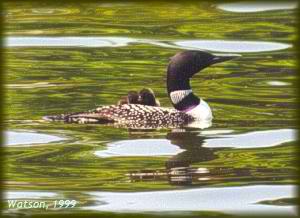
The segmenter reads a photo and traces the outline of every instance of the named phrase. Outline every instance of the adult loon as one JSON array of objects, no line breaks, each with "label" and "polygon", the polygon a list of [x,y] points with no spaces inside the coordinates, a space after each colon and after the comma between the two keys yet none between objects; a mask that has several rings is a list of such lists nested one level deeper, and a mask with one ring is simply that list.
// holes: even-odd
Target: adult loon
[{"label": "adult loon", "polygon": [[[192,122],[210,122],[212,119],[212,113],[210,107],[204,100],[197,97],[192,91],[190,84],[190,78],[203,69],[211,65],[229,60],[239,56],[237,55],[215,55],[203,51],[190,50],[184,51],[178,53],[171,58],[167,70],[167,91],[170,99],[175,109],[161,107],[157,107],[157,105],[145,105],[144,102],[138,102],[137,93],[131,93],[131,97],[133,97],[133,103],[129,100],[121,102],[117,105],[101,106],[89,111],[58,115],[56,116],[48,116],[44,117],[45,120],[56,121],[63,121],[69,123],[113,123],[121,126],[138,127],[177,127],[186,125]],[[130,98],[130,93],[127,97]]]}]

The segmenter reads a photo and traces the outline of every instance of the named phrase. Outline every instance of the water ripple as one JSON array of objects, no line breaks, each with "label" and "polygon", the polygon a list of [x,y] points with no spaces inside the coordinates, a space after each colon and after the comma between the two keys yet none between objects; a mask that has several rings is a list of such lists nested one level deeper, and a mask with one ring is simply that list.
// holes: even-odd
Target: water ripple
[{"label": "water ripple", "polygon": [[292,45],[286,43],[270,42],[259,41],[219,40],[174,40],[166,41],[147,39],[141,39],[122,37],[7,37],[5,40],[5,46],[8,47],[119,47],[126,46],[133,43],[136,44],[151,44],[156,46],[172,48],[190,49],[205,50],[219,52],[240,52],[244,53],[272,51],[286,49],[291,47]]},{"label": "water ripple", "polygon": [[58,194],[54,192],[38,191],[8,191],[4,193],[4,199],[42,199],[47,198],[56,197]]},{"label": "water ripple", "polygon": [[220,4],[216,7],[218,8],[225,11],[242,13],[257,12],[266,11],[279,10],[283,10],[294,9],[298,6],[296,1],[276,2],[276,1],[271,3],[268,1],[245,1],[241,2],[229,3]]},{"label": "water ripple", "polygon": [[258,214],[274,212],[277,214],[296,214],[296,206],[283,206],[265,205],[257,203],[263,200],[273,200],[281,198],[288,198],[295,197],[296,194],[295,189],[297,187],[290,185],[279,185],[275,186],[269,185],[259,185],[257,186],[234,187],[216,188],[201,188],[186,190],[181,190],[146,192],[125,193],[115,192],[88,192],[94,199],[98,201],[98,205],[84,207],[84,209],[103,211],[126,212],[134,212],[141,211],[145,212],[168,211],[218,211],[236,214],[244,213],[251,214],[255,213]]},{"label": "water ripple", "polygon": [[276,146],[284,143],[296,140],[296,130],[290,129],[277,129],[279,130],[256,131],[243,134],[229,135],[217,135],[221,138],[218,138],[207,139],[204,144],[204,147],[208,147],[215,148],[220,147],[243,148],[250,148],[271,147]]},{"label": "water ripple", "polygon": [[[277,130],[256,131],[239,134],[228,134],[233,131],[216,130],[204,131],[199,133],[199,148],[200,146],[211,148],[224,148],[228,147],[233,148],[261,148],[277,146],[287,142],[296,141],[296,130],[290,129],[279,129]],[[167,139],[138,139],[136,140],[124,140],[111,143],[107,143],[107,149],[94,152],[95,155],[102,158],[128,156],[174,156],[187,150],[180,148],[180,142],[177,146],[175,141],[171,141]],[[200,141],[203,136],[203,145]]]},{"label": "water ripple", "polygon": [[99,157],[103,158],[107,157],[130,156],[169,156],[177,154],[183,152],[184,150],[179,148],[178,146],[171,144],[168,140],[160,139],[139,139],[137,140],[128,140],[120,141],[113,143],[109,143],[106,150],[96,151],[94,154]]},{"label": "water ripple", "polygon": [[133,39],[124,37],[7,37],[5,43],[6,47],[114,47],[125,46],[137,40]]},{"label": "water ripple", "polygon": [[291,47],[291,45],[283,43],[268,42],[256,41],[240,41],[218,40],[186,40],[184,41],[180,41],[174,42],[174,44],[184,48],[193,49],[202,49],[211,51],[224,52],[243,52],[247,53],[254,52],[259,52],[272,51],[286,49],[290,47]]},{"label": "water ripple", "polygon": [[5,132],[4,133],[5,143],[3,143],[7,146],[29,145],[34,144],[43,144],[47,143],[60,141],[65,139],[60,137],[46,134],[35,133],[29,132],[19,132],[11,131],[7,131]]}]

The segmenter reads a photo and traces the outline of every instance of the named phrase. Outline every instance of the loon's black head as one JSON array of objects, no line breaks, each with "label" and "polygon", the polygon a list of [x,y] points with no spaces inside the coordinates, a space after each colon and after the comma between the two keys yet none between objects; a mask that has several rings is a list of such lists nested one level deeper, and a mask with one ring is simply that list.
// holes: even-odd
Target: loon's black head
[{"label": "loon's black head", "polygon": [[[202,51],[190,50],[186,51],[180,52],[173,56],[170,60],[167,72],[167,90],[169,95],[175,91],[187,90],[191,90],[189,80],[192,76],[200,71],[205,68],[214,64],[223,62],[234,58],[240,55],[217,55]],[[199,104],[199,100],[193,93],[185,92],[177,92],[174,97],[170,96],[173,104],[177,110],[184,110],[192,105]],[[180,97],[187,97],[185,101],[181,101]],[[178,101],[181,104],[177,104]]]},{"label": "loon's black head", "polygon": [[168,74],[179,74],[176,76],[180,76],[184,78],[189,78],[201,70],[207,67],[212,64],[214,56],[211,54],[206,52],[198,51],[184,51],[178,53],[172,57],[171,56],[170,62],[168,68]]},{"label": "loon's black head", "polygon": [[177,77],[182,79],[191,78],[192,76],[200,71],[205,68],[214,64],[219,63],[238,57],[238,55],[217,55],[202,51],[190,50],[189,51],[185,51],[177,53],[177,54],[172,57],[171,56],[170,62],[168,68],[168,74],[172,75],[176,74]]}]

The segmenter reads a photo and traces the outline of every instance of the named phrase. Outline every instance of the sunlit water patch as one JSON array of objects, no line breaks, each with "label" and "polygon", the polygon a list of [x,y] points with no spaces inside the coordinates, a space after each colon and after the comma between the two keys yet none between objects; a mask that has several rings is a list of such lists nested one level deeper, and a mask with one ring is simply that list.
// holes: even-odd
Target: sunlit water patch
[{"label": "sunlit water patch", "polygon": [[204,147],[221,147],[244,148],[251,148],[270,147],[280,145],[280,144],[296,140],[296,130],[290,129],[279,129],[277,130],[272,130],[252,132],[247,133],[243,134],[229,135],[217,135],[221,138],[215,138],[207,139],[204,144]]},{"label": "sunlit water patch", "polygon": [[64,15],[75,14],[79,12],[80,11],[75,9],[71,10],[73,9],[63,8],[65,9],[56,8],[46,7],[48,8],[42,7],[40,8],[35,8],[31,9],[32,14],[37,15],[41,15],[39,16],[46,15],[53,15],[51,14],[60,15]]},{"label": "sunlit water patch", "polygon": [[7,37],[4,42],[5,47],[117,47],[126,46],[133,43],[136,44],[151,44],[156,46],[173,48],[190,49],[206,50],[210,51],[223,52],[240,52],[244,53],[251,52],[260,52],[280,50],[285,49],[291,47],[291,45],[286,43],[271,42],[257,41],[245,41],[215,40],[177,40],[163,41],[151,39],[143,39],[120,37]]},{"label": "sunlit water patch", "polygon": [[39,191],[6,191],[8,192],[4,192],[4,194],[3,198],[6,199],[34,199],[51,198],[55,197],[59,194],[53,192]]},{"label": "sunlit water patch", "polygon": [[292,85],[290,83],[279,81],[271,81],[267,82],[268,85],[275,86],[287,86]]},{"label": "sunlit water patch", "polygon": [[83,208],[101,211],[126,212],[155,212],[159,211],[163,212],[184,211],[219,211],[232,214],[247,213],[255,213],[260,214],[265,213],[288,214],[295,215],[296,211],[296,207],[292,206],[280,206],[257,204],[263,200],[273,200],[283,198],[291,198],[296,196],[296,187],[291,185],[279,185],[275,186],[269,185],[260,185],[256,186],[233,187],[217,188],[201,188],[185,190],[161,191],[128,193],[108,192],[88,192],[100,204]]},{"label": "sunlit water patch", "polygon": [[47,82],[36,82],[38,83],[24,84],[7,84],[6,87],[11,88],[20,88],[24,89],[41,88],[54,87],[58,86],[56,84],[52,84]]},{"label": "sunlit water patch", "polygon": [[136,41],[135,39],[123,37],[7,37],[4,42],[5,46],[10,47],[114,47],[127,46],[128,44]]},{"label": "sunlit water patch", "polygon": [[109,143],[106,150],[96,151],[94,154],[99,157],[103,158],[106,157],[129,156],[168,156],[175,155],[184,151],[185,150],[181,149],[177,146],[170,143],[170,141],[162,139],[139,139],[137,140],[128,140],[120,141],[112,143]]},{"label": "sunlit water patch", "polygon": [[265,11],[280,10],[284,10],[293,9],[297,8],[297,2],[295,1],[275,1],[271,2],[267,1],[246,1],[242,2],[228,3],[220,4],[216,7],[218,8],[226,11],[242,13],[257,12]]},{"label": "sunlit water patch", "polygon": [[200,135],[211,135],[224,134],[228,134],[234,132],[234,130],[226,129],[228,130],[224,129],[222,130],[207,130],[201,131]]},{"label": "sunlit water patch", "polygon": [[[278,130],[274,130],[251,132],[246,133],[242,134],[230,134],[233,130],[208,130],[200,132],[199,135],[209,137],[204,140],[203,147],[220,147],[243,148],[259,148],[276,146],[286,142],[288,142],[296,140],[296,131],[291,129],[280,129]],[[102,158],[110,157],[127,156],[172,156],[181,153],[185,150],[176,145],[172,144],[170,140],[166,139],[139,139],[135,140],[126,140],[108,143],[106,149],[94,152],[95,155]]]},{"label": "sunlit water patch", "polygon": [[29,145],[34,144],[43,144],[47,143],[60,141],[65,139],[61,137],[46,134],[27,132],[5,131],[4,133],[4,137],[5,141],[4,145],[9,146]]},{"label": "sunlit water patch", "polygon": [[272,51],[286,49],[292,46],[290,44],[273,42],[251,41],[241,41],[219,40],[185,40],[183,41],[178,41],[172,42],[176,45],[182,47],[180,48],[189,49],[196,49],[213,51],[220,52],[238,52],[243,53]]}]

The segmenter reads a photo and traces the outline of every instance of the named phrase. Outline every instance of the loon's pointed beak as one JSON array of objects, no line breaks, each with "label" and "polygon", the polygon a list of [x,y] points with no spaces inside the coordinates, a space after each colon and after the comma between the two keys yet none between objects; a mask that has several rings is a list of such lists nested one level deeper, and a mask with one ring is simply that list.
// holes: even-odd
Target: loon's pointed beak
[{"label": "loon's pointed beak", "polygon": [[215,54],[215,56],[212,61],[212,64],[220,63],[226,61],[236,58],[241,57],[241,55],[235,54]]}]

